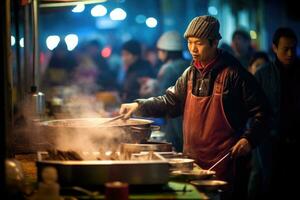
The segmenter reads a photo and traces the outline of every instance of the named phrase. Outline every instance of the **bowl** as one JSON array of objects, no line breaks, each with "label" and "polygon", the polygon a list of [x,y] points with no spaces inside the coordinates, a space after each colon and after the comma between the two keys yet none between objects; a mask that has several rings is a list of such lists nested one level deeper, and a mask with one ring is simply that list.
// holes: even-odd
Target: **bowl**
[{"label": "bowl", "polygon": [[170,174],[172,180],[183,181],[184,181],[201,180],[208,179],[215,175],[216,173],[215,171],[205,170],[197,170],[187,171],[183,171],[177,170],[179,171],[172,171]]},{"label": "bowl", "polygon": [[170,170],[173,171],[178,171],[176,170],[184,171],[188,171],[193,170],[194,161],[193,159],[183,158],[172,158],[168,160],[170,165]]},{"label": "bowl", "polygon": [[196,180],[189,182],[196,187],[196,188],[200,190],[211,191],[224,190],[228,184],[228,182],[220,180]]}]

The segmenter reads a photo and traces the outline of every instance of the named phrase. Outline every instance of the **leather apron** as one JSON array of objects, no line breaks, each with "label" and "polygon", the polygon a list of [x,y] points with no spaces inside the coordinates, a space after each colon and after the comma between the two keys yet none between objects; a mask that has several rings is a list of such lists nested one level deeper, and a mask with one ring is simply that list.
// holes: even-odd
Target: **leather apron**
[{"label": "leather apron", "polygon": [[[231,127],[224,113],[222,97],[225,79],[228,72],[228,68],[224,68],[218,75],[215,81],[212,96],[199,97],[192,94],[193,82],[193,74],[188,81],[188,85],[187,96],[185,104],[183,127],[184,137],[184,153],[195,160],[200,167],[204,169],[208,169],[227,153],[228,153],[233,146],[237,142],[237,138],[234,135],[234,131]],[[214,169],[218,178],[224,180],[231,182],[233,178],[234,169],[232,160],[228,157],[218,164]]]}]

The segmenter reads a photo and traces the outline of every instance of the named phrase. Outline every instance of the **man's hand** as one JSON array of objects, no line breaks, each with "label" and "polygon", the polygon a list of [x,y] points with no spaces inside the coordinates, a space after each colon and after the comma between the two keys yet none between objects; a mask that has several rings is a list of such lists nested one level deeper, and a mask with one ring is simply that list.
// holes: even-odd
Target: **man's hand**
[{"label": "man's hand", "polygon": [[237,143],[236,143],[232,149],[232,154],[231,152],[232,157],[237,157],[246,155],[251,152],[251,146],[247,139],[245,138],[240,139]]},{"label": "man's hand", "polygon": [[129,119],[133,113],[137,110],[138,106],[138,103],[134,102],[136,103],[132,103],[122,104],[119,111],[119,114],[125,114],[124,117],[124,119]]}]

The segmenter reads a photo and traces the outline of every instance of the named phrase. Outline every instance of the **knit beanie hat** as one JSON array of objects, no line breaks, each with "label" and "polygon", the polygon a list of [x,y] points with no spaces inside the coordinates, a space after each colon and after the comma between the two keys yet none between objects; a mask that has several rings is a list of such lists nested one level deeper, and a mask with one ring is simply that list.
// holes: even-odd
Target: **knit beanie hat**
[{"label": "knit beanie hat", "polygon": [[182,51],[183,47],[182,46],[182,39],[179,33],[175,31],[169,31],[162,34],[157,43],[157,48],[160,49],[168,51]]},{"label": "knit beanie hat", "polygon": [[122,50],[125,50],[129,52],[134,55],[139,55],[137,56],[141,55],[142,52],[141,45],[138,41],[134,40],[130,40],[126,42],[125,42],[122,47]]},{"label": "knit beanie hat", "polygon": [[219,32],[220,25],[217,19],[211,16],[197,16],[199,17],[195,17],[189,24],[184,34],[184,36],[187,40],[188,37],[194,37],[206,39],[215,39],[219,40],[222,38]]}]

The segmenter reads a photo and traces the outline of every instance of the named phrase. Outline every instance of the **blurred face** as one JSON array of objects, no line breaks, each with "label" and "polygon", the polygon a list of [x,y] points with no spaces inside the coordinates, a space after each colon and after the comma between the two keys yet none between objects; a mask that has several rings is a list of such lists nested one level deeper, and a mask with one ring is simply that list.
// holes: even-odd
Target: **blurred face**
[{"label": "blurred face", "polygon": [[250,45],[250,42],[241,36],[239,35],[237,35],[233,38],[232,43],[232,49],[234,50],[235,54],[239,55],[243,55],[247,53]]},{"label": "blurred face", "polygon": [[294,39],[285,37],[281,37],[279,40],[278,46],[277,46],[273,44],[273,50],[277,57],[280,62],[284,65],[288,65],[292,64],[296,57],[296,42]]},{"label": "blurred face", "polygon": [[158,57],[160,61],[165,62],[167,58],[167,52],[162,50],[158,49]]},{"label": "blurred face", "polygon": [[255,74],[255,73],[261,66],[267,62],[264,58],[260,58],[256,59],[250,67],[249,70],[250,73]]},{"label": "blurred face", "polygon": [[189,51],[191,54],[194,61],[199,61],[203,63],[211,61],[215,56],[217,52],[217,47],[218,41],[213,41],[211,45],[208,40],[209,39],[202,39],[194,37],[189,37],[188,40],[188,47]]},{"label": "blurred face", "polygon": [[136,61],[137,58],[138,57],[129,52],[125,50],[122,50],[122,55],[121,53],[123,63],[126,69]]}]

